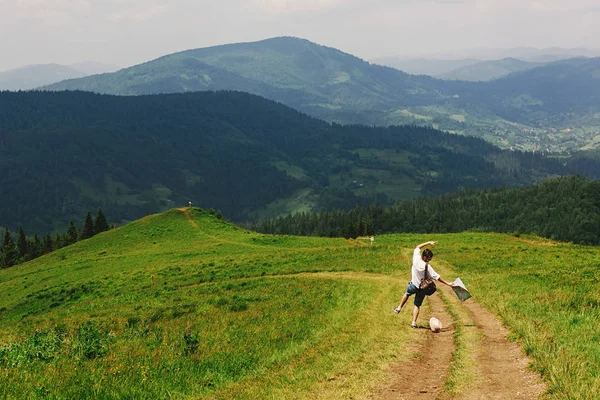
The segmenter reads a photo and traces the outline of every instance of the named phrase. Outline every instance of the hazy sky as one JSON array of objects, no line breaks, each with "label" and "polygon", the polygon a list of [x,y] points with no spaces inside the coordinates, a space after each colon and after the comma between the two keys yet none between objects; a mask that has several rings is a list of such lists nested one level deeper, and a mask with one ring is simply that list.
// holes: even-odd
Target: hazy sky
[{"label": "hazy sky", "polygon": [[258,40],[275,36],[297,36],[353,54],[365,59],[394,55],[414,55],[482,47],[507,48],[521,46],[546,47],[556,46],[600,48],[600,1],[594,0],[298,0],[0,0],[0,71],[28,64],[52,62],[66,64],[87,60],[101,61],[125,67],[181,50],[235,42]]}]

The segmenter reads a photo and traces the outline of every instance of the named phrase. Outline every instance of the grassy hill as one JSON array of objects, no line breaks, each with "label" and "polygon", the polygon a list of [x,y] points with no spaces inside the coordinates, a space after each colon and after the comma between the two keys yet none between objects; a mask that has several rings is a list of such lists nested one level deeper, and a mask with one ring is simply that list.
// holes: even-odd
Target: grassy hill
[{"label": "grassy hill", "polygon": [[109,94],[132,95],[210,90],[240,90],[270,98],[322,119],[342,123],[358,123],[370,125],[419,124],[480,137],[504,147],[516,147],[521,149],[552,150],[578,149],[589,145],[596,147],[598,142],[595,138],[600,135],[599,125],[595,119],[600,104],[593,94],[597,92],[595,73],[599,68],[600,59],[579,59],[562,61],[516,74],[494,84],[443,80],[408,74],[392,68],[371,64],[349,54],[298,38],[280,37],[257,42],[232,44],[179,52],[113,73],[65,81],[42,88],[48,90],[82,90]]},{"label": "grassy hill", "polygon": [[388,203],[396,200],[453,191],[460,187],[523,186],[551,176],[572,173],[558,161],[538,154],[505,151],[478,139],[412,126],[381,128],[328,124],[266,99],[244,93],[214,92],[139,96],[112,96],[78,92],[0,93],[0,197],[0,225],[16,231],[21,224],[29,234],[65,229],[69,219],[78,220],[89,211],[101,207],[112,222],[119,223],[190,202],[202,207],[219,209],[229,218],[240,221],[298,211],[345,209],[361,204]]},{"label": "grassy hill", "polygon": [[[327,398],[363,397],[388,378],[386,366],[411,353],[409,345],[426,339],[422,333],[409,328],[409,314],[393,314],[408,275],[410,249],[426,240],[437,240],[435,267],[448,280],[459,274],[476,299],[498,314],[523,346],[546,381],[550,398],[584,398],[598,387],[599,347],[597,329],[599,314],[597,248],[576,246],[527,237],[474,233],[443,235],[389,235],[377,237],[373,246],[342,239],[305,238],[261,235],[238,228],[200,209],[174,209],[162,214],[149,216],[14,268],[0,271],[0,394],[4,397],[119,398],[313,398],[317,395]],[[452,362],[464,366],[466,357],[457,352]],[[473,377],[462,374],[460,387],[468,387]],[[427,307],[422,318],[428,319]]]}]

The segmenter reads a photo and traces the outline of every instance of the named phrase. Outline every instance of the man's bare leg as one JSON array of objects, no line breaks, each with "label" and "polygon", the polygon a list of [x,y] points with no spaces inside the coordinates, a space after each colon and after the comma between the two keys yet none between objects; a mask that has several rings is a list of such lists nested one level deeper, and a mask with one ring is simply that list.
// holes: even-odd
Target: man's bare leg
[{"label": "man's bare leg", "polygon": [[411,325],[414,327],[416,327],[416,322],[418,318],[420,310],[420,307],[416,306],[415,305],[413,312],[413,320]]},{"label": "man's bare leg", "polygon": [[394,312],[399,313],[404,305],[407,301],[409,296],[405,293],[402,298],[401,302],[398,307],[397,306],[394,310]]}]

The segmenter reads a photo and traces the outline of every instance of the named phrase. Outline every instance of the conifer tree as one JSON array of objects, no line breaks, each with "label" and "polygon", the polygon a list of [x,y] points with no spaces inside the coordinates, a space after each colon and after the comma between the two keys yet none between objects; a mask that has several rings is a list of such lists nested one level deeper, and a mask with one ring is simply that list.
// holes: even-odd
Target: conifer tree
[{"label": "conifer tree", "polygon": [[88,210],[85,220],[83,230],[81,234],[81,239],[86,239],[91,237],[94,236],[94,225],[90,210],[89,212]]},{"label": "conifer tree", "polygon": [[27,244],[27,239],[22,226],[20,226],[19,229],[17,243],[18,253],[20,258],[25,259],[25,257],[28,251]]},{"label": "conifer tree", "polygon": [[31,259],[37,258],[41,255],[42,251],[41,241],[37,233],[35,233],[28,246]]},{"label": "conifer tree", "polygon": [[109,230],[109,226],[106,218],[101,208],[99,208],[94,222],[94,230],[96,234]]},{"label": "conifer tree", "polygon": [[44,253],[50,253],[53,251],[54,243],[52,238],[50,234],[47,234],[44,239]]},{"label": "conifer tree", "polygon": [[8,230],[5,231],[2,249],[2,254],[0,257],[0,266],[3,268],[7,268],[12,266],[18,263],[19,259],[19,255],[17,247],[14,242]]},{"label": "conifer tree", "polygon": [[69,240],[66,235],[62,235],[58,233],[56,233],[54,240],[53,238],[52,246],[51,250],[48,252],[59,249],[69,244],[68,242]]},{"label": "conifer tree", "polygon": [[67,245],[70,244],[75,243],[78,239],[78,231],[72,220],[70,220],[69,227],[68,226],[66,237],[66,241],[68,241]]}]

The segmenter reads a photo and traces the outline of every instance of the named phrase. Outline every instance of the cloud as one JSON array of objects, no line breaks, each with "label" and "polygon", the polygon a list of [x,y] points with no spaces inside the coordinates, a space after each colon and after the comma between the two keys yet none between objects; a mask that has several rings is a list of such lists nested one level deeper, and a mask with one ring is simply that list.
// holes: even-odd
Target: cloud
[{"label": "cloud", "polygon": [[151,4],[143,3],[136,7],[133,7],[118,11],[109,15],[109,19],[116,22],[125,21],[147,21],[160,16],[165,13],[168,8],[166,4]]},{"label": "cloud", "polygon": [[22,21],[33,20],[42,25],[49,26],[61,25],[73,20],[90,10],[90,2],[87,0],[55,0],[51,1],[37,0],[18,0],[15,2],[6,1],[0,2],[2,12],[5,17],[13,21]]},{"label": "cloud", "polygon": [[325,10],[350,2],[346,0],[253,0],[255,6],[270,14],[289,14],[299,12]]}]

